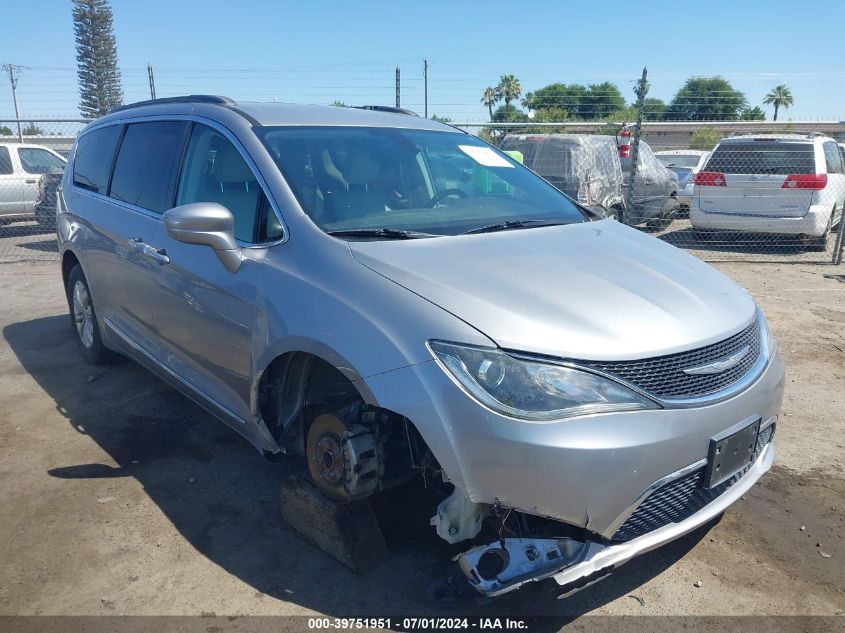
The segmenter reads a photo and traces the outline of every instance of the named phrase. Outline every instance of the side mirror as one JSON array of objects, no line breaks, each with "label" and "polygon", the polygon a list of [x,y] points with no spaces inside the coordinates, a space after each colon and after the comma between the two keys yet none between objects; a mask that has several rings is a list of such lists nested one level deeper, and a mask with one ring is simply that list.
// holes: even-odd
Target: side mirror
[{"label": "side mirror", "polygon": [[234,236],[234,219],[230,211],[220,204],[211,202],[198,202],[172,208],[163,214],[164,225],[171,238],[185,243],[209,246],[213,249],[227,270],[233,273],[237,271],[243,259],[241,249],[237,246]]}]

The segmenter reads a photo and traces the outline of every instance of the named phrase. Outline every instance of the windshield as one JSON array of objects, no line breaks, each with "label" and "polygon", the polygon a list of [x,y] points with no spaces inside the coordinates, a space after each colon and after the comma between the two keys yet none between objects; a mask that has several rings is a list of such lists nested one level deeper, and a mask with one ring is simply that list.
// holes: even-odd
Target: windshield
[{"label": "windshield", "polygon": [[506,228],[520,228],[548,223],[572,223],[585,221],[585,216],[568,198],[516,161],[472,136],[460,133],[387,128],[335,127],[257,127],[256,132],[270,152],[303,209],[325,232],[364,231],[371,229],[387,229],[437,235],[455,235],[497,223],[509,223]]},{"label": "windshield", "polygon": [[663,161],[668,165],[672,167],[680,167],[695,168],[698,164],[701,158],[699,155],[677,154],[657,154],[658,158]]}]

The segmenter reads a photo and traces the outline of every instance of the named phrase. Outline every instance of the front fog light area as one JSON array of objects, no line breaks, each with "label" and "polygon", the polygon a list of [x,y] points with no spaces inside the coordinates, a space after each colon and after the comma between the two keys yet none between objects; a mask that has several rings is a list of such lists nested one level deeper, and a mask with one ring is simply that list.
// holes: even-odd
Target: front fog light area
[{"label": "front fog light area", "polygon": [[654,402],[617,382],[589,372],[537,360],[516,357],[497,349],[480,348],[439,341],[430,341],[429,346],[438,362],[454,381],[484,406],[500,414],[521,420],[538,421],[550,421],[585,414],[653,408],[659,408]]}]

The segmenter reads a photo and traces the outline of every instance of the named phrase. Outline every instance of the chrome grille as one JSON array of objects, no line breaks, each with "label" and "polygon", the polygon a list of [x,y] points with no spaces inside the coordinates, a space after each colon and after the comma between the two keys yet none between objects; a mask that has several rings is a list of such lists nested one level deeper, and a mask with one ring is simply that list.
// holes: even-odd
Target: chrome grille
[{"label": "chrome grille", "polygon": [[[650,532],[670,523],[675,523],[685,520],[717,498],[741,478],[751,466],[745,468],[729,479],[715,487],[708,490],[701,486],[706,466],[668,483],[651,494],[623,524],[611,538],[615,541],[627,541]],[[754,461],[765,446],[772,440],[775,425],[769,425],[758,434],[754,455]]]},{"label": "chrome grille", "polygon": [[[750,370],[760,355],[760,322],[755,318],[754,322],[736,335],[717,343],[691,351],[633,361],[576,361],[581,365],[614,376],[659,398],[687,398],[704,396],[725,389],[739,380]],[[720,373],[700,375],[685,374],[683,370],[703,365],[723,359],[737,353],[746,345],[750,348],[748,354],[736,365]]]}]

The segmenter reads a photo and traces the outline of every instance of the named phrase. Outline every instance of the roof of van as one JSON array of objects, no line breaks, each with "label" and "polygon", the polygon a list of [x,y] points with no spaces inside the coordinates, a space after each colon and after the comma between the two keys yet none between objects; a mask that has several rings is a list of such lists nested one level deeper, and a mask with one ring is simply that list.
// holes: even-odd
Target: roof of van
[{"label": "roof of van", "polygon": [[115,108],[107,117],[111,119],[127,118],[139,114],[142,108],[144,114],[183,114],[188,106],[209,106],[223,108],[236,112],[248,119],[252,124],[261,126],[290,125],[385,127],[420,129],[455,132],[456,128],[425,118],[416,116],[410,111],[399,111],[395,108],[378,106],[346,107],[295,104],[272,102],[240,102],[224,97],[209,95],[189,95],[135,103]]},{"label": "roof of van", "polygon": [[828,140],[834,140],[825,135],[819,134],[804,134],[785,133],[781,134],[752,134],[732,136],[720,140],[718,144],[723,144],[739,142],[758,141],[762,142],[767,141],[772,142],[783,141],[794,142],[798,141],[805,142],[811,142],[817,139]]}]

